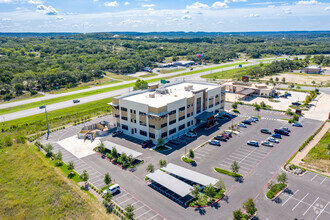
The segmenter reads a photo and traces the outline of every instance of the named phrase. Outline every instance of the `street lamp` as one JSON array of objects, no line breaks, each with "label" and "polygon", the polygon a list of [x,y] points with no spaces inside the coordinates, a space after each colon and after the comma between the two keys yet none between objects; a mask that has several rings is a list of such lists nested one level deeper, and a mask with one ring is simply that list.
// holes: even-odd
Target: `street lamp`
[{"label": "street lamp", "polygon": [[47,126],[47,139],[46,137],[47,141],[49,137],[49,132],[50,134],[49,129],[49,125],[47,112],[46,107],[46,105],[44,105],[45,107],[45,111]]}]

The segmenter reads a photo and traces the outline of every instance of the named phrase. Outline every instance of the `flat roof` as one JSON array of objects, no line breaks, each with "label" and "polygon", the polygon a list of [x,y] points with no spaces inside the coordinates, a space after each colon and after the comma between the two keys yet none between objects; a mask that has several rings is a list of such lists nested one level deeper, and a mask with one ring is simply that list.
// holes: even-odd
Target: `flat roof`
[{"label": "flat roof", "polygon": [[194,118],[197,119],[204,121],[207,121],[207,119],[215,115],[214,113],[206,111],[205,111],[199,115]]},{"label": "flat roof", "polygon": [[238,92],[239,93],[244,95],[248,95],[256,91],[254,89],[246,88],[244,89],[243,90]]},{"label": "flat roof", "polygon": [[183,197],[189,194],[192,187],[188,184],[164,172],[160,170],[156,170],[155,172],[151,173],[148,174],[147,177],[158,183],[163,186],[174,192],[182,197]]},{"label": "flat roof", "polygon": [[114,146],[119,154],[125,153],[127,156],[131,155],[135,158],[136,158],[142,155],[143,154],[139,152],[123,146],[109,141],[104,141],[103,143],[105,148],[109,150],[113,150],[112,149]]},{"label": "flat roof", "polygon": [[[164,106],[165,106],[169,103],[171,103],[185,98],[189,98],[193,96],[193,92],[199,91],[204,89],[208,90],[216,88],[221,88],[221,86],[214,84],[199,83],[189,82],[182,82],[184,83],[180,83],[163,87],[158,88],[163,89],[168,91],[168,93],[161,94],[157,92],[153,91],[147,91],[137,94],[124,97],[122,98],[125,100],[131,101],[133,102],[142,103],[152,107],[158,108]],[[185,89],[189,87],[192,89]]]},{"label": "flat roof", "polygon": [[184,178],[191,181],[198,183],[198,184],[206,186],[206,185],[211,184],[213,185],[217,183],[218,180],[217,179],[188,169],[174,164],[172,163],[170,163],[166,165],[168,166],[161,168],[164,170],[168,172]]}]

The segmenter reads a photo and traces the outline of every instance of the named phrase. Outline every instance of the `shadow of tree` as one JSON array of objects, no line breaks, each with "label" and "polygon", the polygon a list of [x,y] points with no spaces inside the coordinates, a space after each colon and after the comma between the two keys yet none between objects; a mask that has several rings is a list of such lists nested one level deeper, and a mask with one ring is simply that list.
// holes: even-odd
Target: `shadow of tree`
[{"label": "shadow of tree", "polygon": [[199,212],[200,215],[205,215],[206,214],[206,210],[205,209],[201,207],[198,207],[194,209],[196,210],[194,211]]}]

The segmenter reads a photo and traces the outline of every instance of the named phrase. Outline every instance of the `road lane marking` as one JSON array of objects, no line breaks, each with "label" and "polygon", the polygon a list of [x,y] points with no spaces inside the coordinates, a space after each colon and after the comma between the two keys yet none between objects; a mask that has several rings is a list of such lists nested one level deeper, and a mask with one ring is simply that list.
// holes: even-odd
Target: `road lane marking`
[{"label": "road lane marking", "polygon": [[318,196],[317,198],[309,207],[303,214],[303,216],[308,212],[310,208],[314,205],[319,198]]},{"label": "road lane marking", "polygon": [[289,197],[282,205],[283,206],[296,194],[299,190],[299,189]]},{"label": "road lane marking", "polygon": [[292,210],[293,211],[305,198],[310,194],[308,193],[302,198],[304,199],[301,199],[298,203]]}]

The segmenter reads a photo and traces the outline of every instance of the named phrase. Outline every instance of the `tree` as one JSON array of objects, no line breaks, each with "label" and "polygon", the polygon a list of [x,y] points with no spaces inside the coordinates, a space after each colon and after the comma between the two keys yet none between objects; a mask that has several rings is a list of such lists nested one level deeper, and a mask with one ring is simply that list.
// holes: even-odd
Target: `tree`
[{"label": "tree", "polygon": [[279,80],[278,76],[277,78],[276,76],[275,81],[278,82]]},{"label": "tree", "polygon": [[[13,145],[13,141],[11,137],[9,136],[5,136],[3,140],[3,141],[2,145],[8,147],[12,146]],[[1,139],[0,142],[1,144]]]},{"label": "tree", "polygon": [[143,90],[148,88],[148,83],[146,81],[138,79],[135,83],[134,88],[133,86],[133,90]]},{"label": "tree", "polygon": [[236,103],[235,101],[232,105],[233,110],[234,109],[237,109],[238,105],[237,101]]},{"label": "tree", "polygon": [[291,83],[290,86],[291,90],[292,89],[295,87],[294,83]]},{"label": "tree", "polygon": [[197,198],[199,193],[200,193],[200,185],[197,184],[193,185],[193,186],[190,190],[192,195],[193,195],[194,198]]},{"label": "tree", "polygon": [[311,96],[307,95],[305,99],[304,104],[307,104],[311,102],[312,100]]},{"label": "tree", "polygon": [[159,162],[160,167],[165,167],[167,164],[166,160],[164,160],[160,159]]},{"label": "tree", "polygon": [[243,206],[243,210],[244,208],[248,214],[253,215],[254,215],[257,210],[257,209],[254,202],[252,198],[249,198],[245,203],[244,201],[242,208]]},{"label": "tree", "polygon": [[291,109],[290,108],[286,110],[286,114],[288,115],[292,115],[293,113]]},{"label": "tree", "polygon": [[261,109],[259,108],[261,108],[259,104],[255,103],[252,105],[256,108],[254,109],[257,110],[257,111]]},{"label": "tree", "polygon": [[68,170],[71,171],[75,168],[73,167],[75,167],[73,162],[71,161],[69,162],[68,163]]},{"label": "tree", "polygon": [[99,152],[103,154],[104,152],[105,154],[106,148],[104,147],[104,143],[102,141],[101,144],[98,146]]},{"label": "tree", "polygon": [[222,189],[225,190],[226,188],[224,182],[221,177],[220,177],[216,184],[215,183],[215,187],[218,189]]},{"label": "tree", "polygon": [[53,150],[53,146],[52,145],[48,143],[47,145],[46,143],[46,147],[45,145],[44,149],[46,153],[46,157],[51,157],[53,155],[52,150]]},{"label": "tree", "polygon": [[314,86],[316,82],[313,80],[312,83]]},{"label": "tree", "polygon": [[134,211],[135,209],[133,205],[132,204],[128,204],[130,205],[127,205],[125,209],[126,213],[125,214],[128,219],[134,219]]},{"label": "tree", "polygon": [[286,81],[285,77],[283,77],[282,80],[283,83],[287,82]]},{"label": "tree", "polygon": [[119,155],[115,147],[113,147],[111,151],[111,154],[114,159],[116,159],[120,156]]},{"label": "tree", "polygon": [[328,143],[327,148],[330,152],[330,143]]},{"label": "tree", "polygon": [[238,173],[240,168],[240,167],[237,161],[233,161],[232,166],[231,164],[231,169],[234,173]]},{"label": "tree", "polygon": [[287,174],[286,173],[282,171],[279,175],[278,173],[277,180],[278,182],[284,184],[286,184],[288,180],[287,179]]},{"label": "tree", "polygon": [[243,217],[243,213],[241,209],[236,209],[238,210],[233,211],[233,219],[236,220],[241,220]]},{"label": "tree", "polygon": [[110,184],[112,180],[109,174],[110,173],[106,173],[104,179],[105,184],[108,185]]},{"label": "tree", "polygon": [[189,151],[189,156],[188,154],[189,158],[193,159],[194,157],[194,152],[191,148]]},{"label": "tree", "polygon": [[82,179],[85,183],[85,189],[86,187],[87,183],[89,179],[89,176],[86,170],[84,170],[81,176]]},{"label": "tree", "polygon": [[19,84],[15,84],[14,88],[17,95],[22,95],[23,94],[24,86],[22,83],[17,83]]},{"label": "tree", "polygon": [[214,197],[215,193],[216,195],[216,190],[214,186],[212,184],[208,184],[210,185],[205,186],[204,190],[205,194],[209,196],[210,197]]},{"label": "tree", "polygon": [[147,172],[153,173],[155,170],[154,165],[152,164],[148,164],[147,169],[146,167]]},{"label": "tree", "polygon": [[272,181],[268,183],[267,188],[270,189],[276,184]]},{"label": "tree", "polygon": [[113,196],[111,192],[107,192],[104,196],[104,199],[108,202],[110,202]]},{"label": "tree", "polygon": [[62,155],[61,151],[59,151],[55,154],[54,158],[55,156],[55,160],[58,160],[56,164],[58,166],[62,166]]},{"label": "tree", "polygon": [[157,146],[164,146],[164,141],[162,137],[159,137],[157,140]]},{"label": "tree", "polygon": [[260,108],[265,109],[267,108],[267,104],[266,106],[265,102],[262,101],[260,104]]}]

